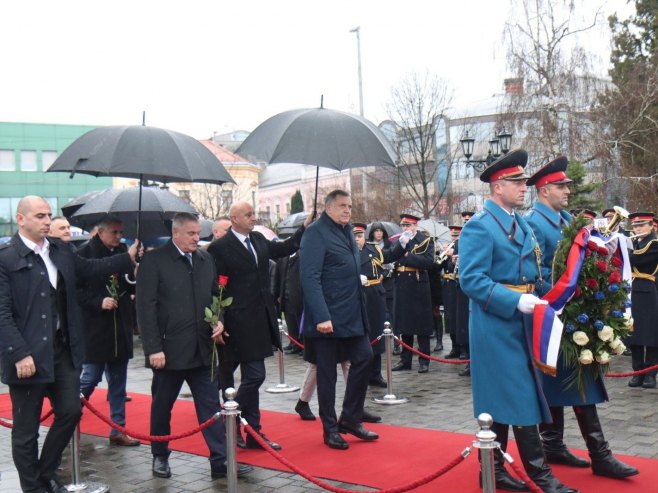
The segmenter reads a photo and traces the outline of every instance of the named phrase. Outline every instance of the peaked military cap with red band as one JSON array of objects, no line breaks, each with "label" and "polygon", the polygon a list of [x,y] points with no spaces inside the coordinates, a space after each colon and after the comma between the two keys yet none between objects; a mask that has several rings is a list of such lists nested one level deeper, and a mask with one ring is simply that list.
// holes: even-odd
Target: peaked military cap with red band
[{"label": "peaked military cap with red band", "polygon": [[462,212],[461,215],[464,221],[465,222],[472,218],[475,213],[476,212],[466,211],[464,212]]},{"label": "peaked military cap with red band", "polygon": [[636,212],[629,215],[629,219],[633,225],[638,224],[642,224],[654,221],[654,214],[651,212]]},{"label": "peaked military cap with red band", "polygon": [[401,213],[400,218],[401,219],[400,224],[417,224],[420,219],[419,217],[409,214],[402,214]]},{"label": "peaked military cap with red band", "polygon": [[614,208],[607,208],[609,209],[604,209],[601,214],[602,214],[602,216],[607,218],[610,214],[611,215],[615,214],[616,210],[615,212]]},{"label": "peaked military cap with red band", "polygon": [[577,209],[575,209],[570,211],[571,215],[576,216],[577,216],[582,213],[585,217],[590,219],[592,220],[596,218],[597,214],[595,211],[587,210],[588,209],[583,210]]},{"label": "peaked military cap with red band", "polygon": [[528,153],[522,149],[516,149],[501,157],[496,160],[483,171],[480,176],[481,181],[487,183],[492,183],[501,179],[519,181],[529,178],[524,173],[524,169],[527,163],[528,157]]},{"label": "peaked military cap with red band", "polygon": [[565,156],[561,156],[547,164],[538,170],[528,179],[527,183],[529,186],[533,184],[536,188],[540,188],[548,184],[565,184],[574,181],[567,177],[566,172],[568,160]]},{"label": "peaked military cap with red band", "polygon": [[462,229],[462,226],[454,225],[450,225],[449,228],[451,235],[454,236],[459,235]]},{"label": "peaked military cap with red band", "polygon": [[353,233],[355,234],[360,233],[364,233],[364,235],[367,228],[367,225],[363,223],[355,223],[357,222],[353,223]]}]

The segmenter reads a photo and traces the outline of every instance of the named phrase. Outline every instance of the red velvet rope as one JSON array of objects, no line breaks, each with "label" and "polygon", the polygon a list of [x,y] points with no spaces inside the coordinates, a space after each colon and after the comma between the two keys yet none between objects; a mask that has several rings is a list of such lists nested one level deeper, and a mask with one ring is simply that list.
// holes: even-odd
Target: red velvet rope
[{"label": "red velvet rope", "polygon": [[455,360],[438,358],[428,355],[427,355],[404,343],[401,339],[394,335],[396,341],[403,347],[408,350],[420,356],[434,361],[448,364],[459,365],[466,364],[470,363],[471,359],[463,360]]},{"label": "red velvet rope", "polygon": [[[304,349],[304,345],[302,344],[291,336],[286,332],[284,330],[284,333],[290,341],[290,342],[294,344],[301,349]],[[373,346],[378,342],[380,341],[383,336],[383,334],[382,334],[369,343],[371,344],[369,345]]]},{"label": "red velvet rope", "polygon": [[90,410],[95,415],[104,422],[114,429],[132,437],[143,441],[166,442],[175,440],[193,435],[207,428],[216,422],[221,417],[221,413],[217,413],[201,424],[197,427],[191,430],[182,433],[158,436],[147,435],[132,431],[122,426],[115,423],[108,418],[104,416],[85,398],[81,396],[82,404]]},{"label": "red velvet rope", "polygon": [[[280,462],[297,474],[326,490],[336,493],[358,493],[357,490],[352,490],[339,488],[315,478],[297,467],[276,451],[271,448],[259,434],[255,432],[251,426],[242,418],[242,423],[246,432],[264,448],[271,455]],[[381,490],[377,490],[381,493],[403,493],[411,490],[428,483],[441,476],[463,462],[465,457],[462,453],[459,456],[438,471],[403,486]]]},{"label": "red velvet rope", "polygon": [[633,376],[645,374],[654,371],[658,370],[658,364],[650,367],[640,370],[627,373],[608,373],[604,375],[607,377],[616,378]]},{"label": "red velvet rope", "polygon": [[[8,428],[13,428],[13,424],[4,420],[4,419],[0,418],[0,426]],[[45,415],[40,418],[40,422],[42,423],[52,415],[54,414],[54,412],[51,408]]]},{"label": "red velvet rope", "polygon": [[524,481],[533,493],[543,493],[543,490],[536,485],[529,477],[523,468],[519,467],[516,462],[510,462],[509,464],[517,476],[523,481]]}]

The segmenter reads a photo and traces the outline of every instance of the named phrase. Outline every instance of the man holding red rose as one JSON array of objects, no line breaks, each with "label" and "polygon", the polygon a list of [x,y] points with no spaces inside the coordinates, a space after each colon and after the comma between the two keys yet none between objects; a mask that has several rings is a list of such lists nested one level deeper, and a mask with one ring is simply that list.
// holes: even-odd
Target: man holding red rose
[{"label": "man holding red rose", "polygon": [[[601,377],[587,379],[585,391],[581,394],[577,386],[568,387],[565,383],[571,378],[574,370],[565,366],[561,354],[557,363],[557,375],[554,377],[542,374],[542,385],[550,410],[553,423],[540,425],[540,431],[547,460],[552,463],[564,464],[575,467],[590,467],[590,462],[572,454],[563,442],[564,430],[564,406],[573,406],[580,429],[587,445],[594,474],[617,478],[621,478],[638,474],[638,470],[617,460],[612,454],[604,437],[595,404],[609,400]],[[563,156],[552,161],[533,174],[528,180],[528,185],[535,185],[537,192],[537,199],[526,219],[535,234],[542,253],[541,266],[543,280],[540,289],[542,296],[552,288],[552,264],[558,244],[562,238],[562,228],[571,223],[572,217],[566,210],[570,193],[568,184],[572,182],[565,173],[569,159]],[[590,250],[607,255],[609,251],[589,241],[586,254],[591,254]],[[603,290],[595,278],[585,279],[586,286],[593,291]],[[608,263],[599,260],[595,266],[603,273],[608,272]],[[615,270],[610,276],[619,275],[619,271]],[[575,297],[581,296],[577,289]]]}]

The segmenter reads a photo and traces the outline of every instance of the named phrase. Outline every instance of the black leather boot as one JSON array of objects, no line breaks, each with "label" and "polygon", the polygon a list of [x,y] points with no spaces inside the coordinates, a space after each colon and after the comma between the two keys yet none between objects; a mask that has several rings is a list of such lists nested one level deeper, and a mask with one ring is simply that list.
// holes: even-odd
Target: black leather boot
[{"label": "black leather boot", "polygon": [[[501,452],[497,449],[494,454],[495,485],[497,490],[501,490],[517,492],[522,491],[530,491],[529,487],[524,482],[512,477],[505,467],[505,461]],[[509,430],[509,425],[494,422],[490,428],[497,436],[496,441],[500,443],[503,451],[507,450]],[[482,485],[482,481],[480,477],[480,485]]]},{"label": "black leather boot", "polygon": [[575,408],[577,420],[583,437],[586,443],[592,463],[591,466],[594,474],[618,479],[636,475],[640,472],[637,469],[620,461],[613,456],[608,444],[605,440],[595,404],[586,406],[579,406]]},{"label": "black leather boot", "polygon": [[552,425],[543,423],[539,425],[540,434],[547,462],[551,463],[568,465],[568,466],[584,468],[591,466],[589,462],[572,454],[563,442],[564,430],[564,407],[551,407],[550,410],[553,421]]},{"label": "black leather boot", "polygon": [[521,460],[528,475],[537,486],[545,493],[578,493],[578,490],[573,489],[561,483],[553,474],[546,461],[541,440],[537,426],[514,426],[513,429]]}]

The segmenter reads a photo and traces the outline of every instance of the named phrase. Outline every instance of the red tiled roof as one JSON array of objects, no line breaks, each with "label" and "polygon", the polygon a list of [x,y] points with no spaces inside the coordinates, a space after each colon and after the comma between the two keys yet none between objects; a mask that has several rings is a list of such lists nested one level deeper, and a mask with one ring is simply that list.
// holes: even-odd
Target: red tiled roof
[{"label": "red tiled roof", "polygon": [[210,139],[206,140],[200,140],[201,143],[206,147],[224,164],[253,164],[248,161],[242,157],[217,144]]}]

